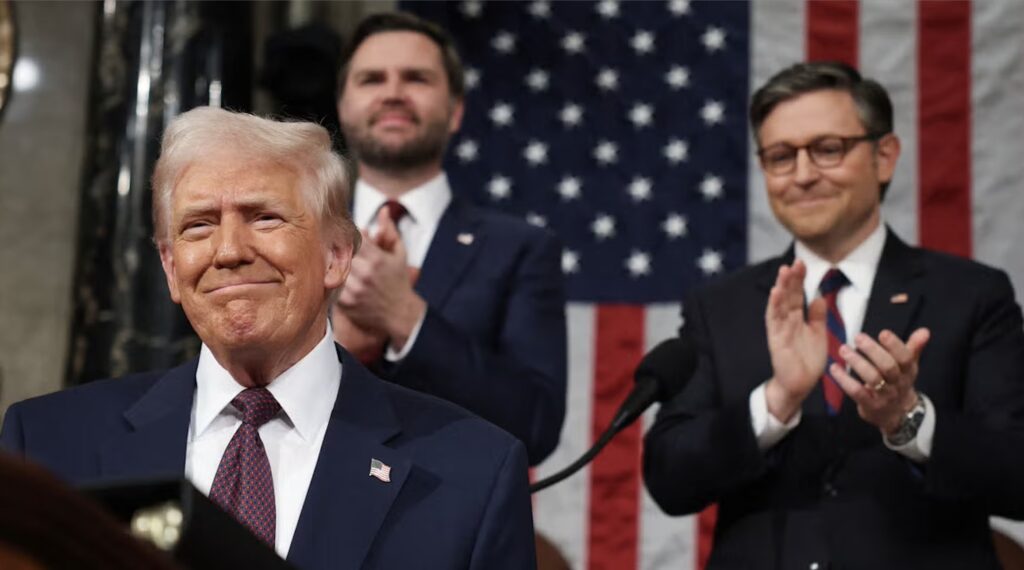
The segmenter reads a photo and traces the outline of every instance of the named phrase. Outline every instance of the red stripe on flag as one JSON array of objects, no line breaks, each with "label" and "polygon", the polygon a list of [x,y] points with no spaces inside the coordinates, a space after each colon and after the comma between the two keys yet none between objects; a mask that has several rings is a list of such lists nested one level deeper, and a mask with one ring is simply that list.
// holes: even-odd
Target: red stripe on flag
[{"label": "red stripe on flag", "polygon": [[819,61],[826,60],[839,61],[857,67],[859,60],[859,6],[857,0],[808,0],[807,5],[807,61]]},{"label": "red stripe on flag", "polygon": [[[595,459],[590,470],[590,502],[588,544],[588,567],[592,570],[631,570],[637,568],[639,539],[641,424],[636,422],[617,435]],[[607,428],[618,408],[633,386],[633,372],[644,353],[644,310],[643,306],[601,305],[595,310],[595,329],[594,398],[592,420],[592,443]]]},{"label": "red stripe on flag", "polygon": [[946,1],[942,2],[918,2],[919,28],[917,50],[918,55],[919,139],[919,237],[922,246],[964,256],[971,256],[971,161],[970,157],[971,117],[970,98],[971,74],[971,7],[967,1]]}]

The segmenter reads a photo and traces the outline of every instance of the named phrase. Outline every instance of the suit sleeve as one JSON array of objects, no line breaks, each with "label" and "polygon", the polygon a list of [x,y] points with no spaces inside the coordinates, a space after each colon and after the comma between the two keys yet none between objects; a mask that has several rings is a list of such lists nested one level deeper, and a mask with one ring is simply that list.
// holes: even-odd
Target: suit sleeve
[{"label": "suit sleeve", "polygon": [[690,336],[698,351],[698,364],[693,377],[682,392],[662,407],[653,426],[644,439],[643,474],[646,486],[654,499],[667,514],[676,515],[696,512],[733,490],[760,477],[767,468],[765,456],[759,451],[751,423],[748,399],[723,404],[715,368],[708,329],[699,296],[691,294],[684,304],[684,326],[680,334]]},{"label": "suit sleeve", "polygon": [[1024,517],[1024,417],[1024,333],[1020,308],[1015,302],[1012,287],[1005,273],[999,271],[994,279],[990,279],[974,316],[962,391],[962,405],[959,409],[941,408],[937,410],[932,455],[925,468],[925,490],[945,499],[968,502],[992,514],[1020,519]]},{"label": "suit sleeve", "polygon": [[480,523],[470,562],[470,569],[504,569],[515,570],[536,568],[537,561],[535,547],[530,495],[528,488],[528,472],[525,453],[521,444],[516,441],[510,448],[497,475],[488,503]]},{"label": "suit sleeve", "polygon": [[398,364],[392,375],[393,381],[456,403],[504,429],[525,443],[530,464],[537,464],[551,453],[557,444],[565,412],[566,384],[566,342],[565,299],[561,269],[561,248],[552,234],[536,232],[524,246],[511,278],[494,334],[485,336],[468,332],[451,323],[434,307],[428,307],[421,330],[410,354]]}]

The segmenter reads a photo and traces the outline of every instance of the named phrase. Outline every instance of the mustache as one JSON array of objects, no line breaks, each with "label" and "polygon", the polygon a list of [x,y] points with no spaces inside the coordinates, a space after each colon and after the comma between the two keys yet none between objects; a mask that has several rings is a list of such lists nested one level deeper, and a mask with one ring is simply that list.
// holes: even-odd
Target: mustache
[{"label": "mustache", "polygon": [[382,116],[389,114],[401,113],[404,117],[409,119],[416,124],[420,124],[420,119],[417,113],[410,107],[404,103],[397,102],[383,104],[381,108],[372,114],[370,118],[370,124],[372,125],[378,122]]}]

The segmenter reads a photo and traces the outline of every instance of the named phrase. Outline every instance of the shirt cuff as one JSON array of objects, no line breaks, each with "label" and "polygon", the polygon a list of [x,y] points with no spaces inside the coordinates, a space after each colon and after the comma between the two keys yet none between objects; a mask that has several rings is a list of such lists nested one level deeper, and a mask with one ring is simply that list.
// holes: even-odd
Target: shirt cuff
[{"label": "shirt cuff", "polygon": [[415,325],[403,347],[399,352],[395,350],[389,342],[384,355],[387,361],[392,363],[397,362],[405,358],[411,350],[418,336],[418,334],[425,320],[426,312],[425,310]]},{"label": "shirt cuff", "polygon": [[923,402],[925,411],[923,420],[914,439],[900,446],[891,445],[886,437],[882,438],[886,447],[918,463],[922,463],[930,459],[935,428],[936,416],[935,408],[931,402],[922,392],[918,394]]},{"label": "shirt cuff", "polygon": [[752,426],[758,444],[759,450],[764,451],[774,446],[799,424],[803,411],[798,409],[791,419],[785,423],[776,418],[769,412],[766,397],[766,381],[753,390],[749,399],[749,403]]}]

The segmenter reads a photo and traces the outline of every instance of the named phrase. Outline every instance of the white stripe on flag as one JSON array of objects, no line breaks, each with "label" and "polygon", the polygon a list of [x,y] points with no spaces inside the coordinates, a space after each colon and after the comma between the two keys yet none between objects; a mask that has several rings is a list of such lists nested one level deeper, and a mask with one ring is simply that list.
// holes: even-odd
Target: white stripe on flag
[{"label": "white stripe on flag", "polygon": [[[751,93],[782,68],[805,59],[805,0],[780,0],[772,2],[751,2],[750,85]],[[774,217],[767,200],[766,193],[757,158],[752,151],[748,171],[748,262],[755,262],[776,255],[788,245],[790,237]]]},{"label": "white stripe on flag", "polygon": [[[569,367],[567,410],[559,445],[549,458],[536,468],[535,476],[538,480],[564,468],[581,456],[589,447],[593,393],[595,332],[594,327],[594,304],[570,303],[567,308]],[[586,554],[589,507],[588,487],[589,475],[585,468],[568,479],[539,493],[536,497],[534,515],[536,529],[549,539],[566,557],[574,570],[586,568]]]},{"label": "white stripe on flag", "polygon": [[983,262],[1003,268],[1011,275],[1019,301],[1024,290],[1024,256],[1020,252],[1020,246],[1024,241],[1024,201],[1020,187],[1024,179],[1024,108],[1024,55],[1021,39],[1024,28],[1024,14],[1018,1],[989,1],[972,3],[972,155],[972,230],[974,241],[974,257]]},{"label": "white stripe on flag", "polygon": [[[696,569],[697,517],[693,515],[682,517],[670,517],[664,514],[651,498],[644,487],[642,495],[640,526],[641,545],[639,569],[660,569],[689,570]],[[665,339],[677,336],[681,320],[680,303],[668,303],[648,305],[645,316],[645,354]],[[652,424],[656,411],[657,405],[642,416],[644,434]]]},{"label": "white stripe on flag", "polygon": [[902,144],[902,150],[892,184],[883,203],[884,219],[900,237],[911,243],[918,243],[918,176],[918,143],[917,88],[917,7],[915,2],[892,2],[888,0],[863,0],[860,4],[860,46],[859,67],[863,74],[878,81],[888,90],[894,106],[894,128]]}]

